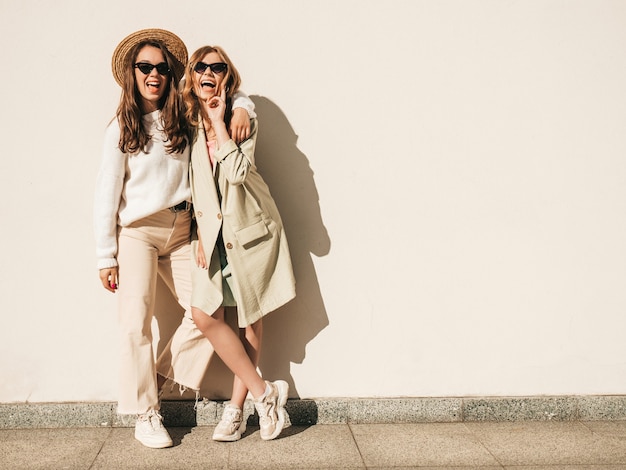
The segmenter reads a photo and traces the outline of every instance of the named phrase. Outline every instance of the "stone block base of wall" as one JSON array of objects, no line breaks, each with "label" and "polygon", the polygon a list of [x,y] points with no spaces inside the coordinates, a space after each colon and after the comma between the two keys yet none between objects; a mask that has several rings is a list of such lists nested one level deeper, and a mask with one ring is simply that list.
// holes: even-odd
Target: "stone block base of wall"
[{"label": "stone block base of wall", "polygon": [[[291,425],[339,424],[414,423],[508,421],[571,421],[626,420],[626,396],[542,396],[538,397],[482,397],[460,398],[368,398],[292,399],[288,401],[287,409]],[[79,403],[0,403],[0,428],[121,427],[133,427],[135,416],[117,415],[115,402]],[[209,401],[195,403],[195,401],[162,401],[161,413],[167,426],[180,427],[208,426],[218,424],[225,402]],[[257,421],[252,402],[247,400],[245,410],[250,425],[256,425]]]}]

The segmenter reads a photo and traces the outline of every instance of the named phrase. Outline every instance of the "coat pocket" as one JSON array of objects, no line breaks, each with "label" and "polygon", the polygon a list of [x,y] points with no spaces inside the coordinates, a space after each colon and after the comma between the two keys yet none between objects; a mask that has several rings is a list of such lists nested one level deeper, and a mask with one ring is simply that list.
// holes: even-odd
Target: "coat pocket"
[{"label": "coat pocket", "polygon": [[245,247],[262,238],[268,235],[269,231],[264,221],[260,220],[253,224],[239,230],[235,231],[235,235],[240,244],[245,248]]}]

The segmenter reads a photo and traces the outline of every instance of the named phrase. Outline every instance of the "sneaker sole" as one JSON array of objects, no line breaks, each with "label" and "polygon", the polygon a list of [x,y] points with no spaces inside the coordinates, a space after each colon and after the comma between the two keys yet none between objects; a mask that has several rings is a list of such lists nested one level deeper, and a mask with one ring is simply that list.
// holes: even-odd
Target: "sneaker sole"
[{"label": "sneaker sole", "polygon": [[173,442],[154,442],[144,441],[140,440],[136,435],[135,438],[137,440],[143,445],[149,448],[158,449],[171,447],[173,446]]},{"label": "sneaker sole", "polygon": [[277,410],[278,420],[275,430],[272,435],[264,437],[262,436],[260,437],[264,440],[272,440],[276,438],[282,431],[286,420],[285,417],[286,412],[285,407],[287,401],[289,388],[287,382],[280,380],[276,380],[278,381],[273,382],[278,390]]},{"label": "sneaker sole", "polygon": [[223,442],[233,442],[241,439],[241,436],[245,433],[246,427],[245,421],[242,421],[241,425],[237,431],[230,435],[215,434],[211,437],[214,441]]}]

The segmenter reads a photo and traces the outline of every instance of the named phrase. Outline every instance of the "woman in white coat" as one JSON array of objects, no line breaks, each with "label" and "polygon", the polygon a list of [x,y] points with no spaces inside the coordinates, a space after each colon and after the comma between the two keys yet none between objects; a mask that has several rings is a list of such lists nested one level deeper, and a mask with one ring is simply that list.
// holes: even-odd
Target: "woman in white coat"
[{"label": "woman in white coat", "polygon": [[[224,51],[218,47],[204,46],[191,55],[186,72],[187,79],[183,91],[187,118],[196,131],[192,142],[190,179],[198,237],[191,245],[197,260],[192,269],[192,316],[194,321],[235,376],[231,401],[213,435],[214,440],[230,441],[239,439],[245,428],[242,411],[247,392],[251,393],[259,416],[262,439],[267,440],[276,438],[284,426],[288,385],[285,381],[267,382],[259,375],[257,368],[262,336],[262,317],[295,298],[295,283],[287,242],[279,213],[267,186],[256,169],[254,155],[258,126],[256,119],[251,119],[251,136],[238,145],[229,137],[230,102],[240,85],[239,74]],[[225,308],[236,308],[239,328],[239,335],[225,322]]]}]

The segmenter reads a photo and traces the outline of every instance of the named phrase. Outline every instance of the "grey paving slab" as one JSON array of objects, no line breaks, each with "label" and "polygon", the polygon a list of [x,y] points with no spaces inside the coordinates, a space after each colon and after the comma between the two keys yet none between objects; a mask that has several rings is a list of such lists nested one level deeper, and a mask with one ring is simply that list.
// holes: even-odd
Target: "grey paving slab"
[{"label": "grey paving slab", "polygon": [[0,435],[0,468],[5,469],[24,470],[77,469],[89,469],[97,457],[103,445],[111,433],[111,428],[66,428],[58,429],[1,430]]},{"label": "grey paving slab", "polygon": [[486,467],[493,466],[498,467],[500,464],[471,432],[462,423],[434,423],[432,424],[391,424],[369,425],[350,425],[353,435],[367,467],[396,467],[425,466],[481,466]]},{"label": "grey paving slab", "polygon": [[278,439],[266,442],[261,440],[257,428],[252,428],[250,433],[246,432],[246,436],[241,440],[235,443],[227,444],[232,449],[229,460],[230,468],[237,469],[334,469],[350,469],[365,468],[364,464],[349,427],[345,425],[321,425],[312,427],[292,426],[286,429]]},{"label": "grey paving slab", "polygon": [[242,469],[348,469],[389,470],[395,468],[429,470],[441,469],[460,470],[609,470],[626,469],[626,421],[555,422],[400,423],[396,424],[353,424],[290,426],[277,440],[266,442],[261,440],[257,426],[251,426],[240,441],[233,443],[220,443],[212,441],[213,426],[169,427],[175,445],[168,449],[148,449],[134,439],[134,429],[129,427],[86,428],[0,429],[0,469],[22,470],[57,469],[85,470],[122,469]]},{"label": "grey paving slab", "polygon": [[[621,435],[616,436],[606,433],[594,432],[586,423],[576,422],[537,422],[531,423],[518,422],[514,423],[464,423],[467,427],[503,466],[524,465],[530,466],[567,465],[623,465],[626,469],[626,439]],[[619,432],[624,432],[622,427]]]},{"label": "grey paving slab", "polygon": [[277,440],[267,442],[260,439],[258,427],[250,427],[241,440],[234,443],[219,443],[211,440],[213,426],[190,428],[171,428],[170,432],[174,442],[174,448],[157,450],[145,448],[133,438],[133,430],[126,428],[114,429],[91,468],[96,469],[170,469],[300,469],[365,468],[348,426],[289,427]]},{"label": "grey paving slab", "polygon": [[609,437],[613,437],[619,439],[626,439],[626,421],[605,421],[603,422],[594,421],[590,422],[583,422],[584,425],[592,431],[598,434]]},{"label": "grey paving slab", "polygon": [[148,449],[134,439],[134,428],[117,428],[113,430],[96,459],[91,469],[97,470],[122,469],[133,469],[137,470],[148,469],[228,469],[230,448],[214,441],[211,438],[213,427],[206,427],[184,428],[170,428],[169,431],[174,443],[173,447],[165,449]]},{"label": "grey paving slab", "polygon": [[[390,467],[366,467],[370,470],[389,470],[399,468],[403,470],[502,470],[505,468],[501,466],[447,466],[408,466],[396,467],[398,466]],[[525,470],[525,467],[517,467],[516,470]]]},{"label": "grey paving slab", "polygon": [[624,470],[624,465],[553,465],[531,466],[505,466],[503,470]]}]

